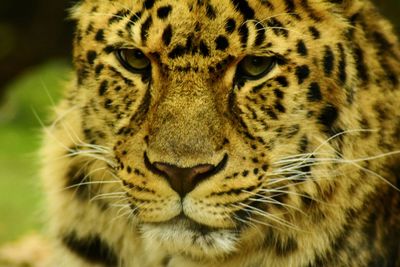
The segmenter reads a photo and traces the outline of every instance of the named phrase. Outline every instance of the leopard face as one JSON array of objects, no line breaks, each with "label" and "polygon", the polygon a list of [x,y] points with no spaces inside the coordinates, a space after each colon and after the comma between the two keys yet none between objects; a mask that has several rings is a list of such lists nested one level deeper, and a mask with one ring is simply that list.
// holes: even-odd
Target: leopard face
[{"label": "leopard face", "polygon": [[[379,135],[370,129],[379,126],[377,117],[366,115],[370,107],[364,105],[369,97],[359,93],[368,80],[379,79],[382,86],[393,92],[398,80],[384,71],[371,71],[379,61],[366,61],[380,49],[376,46],[363,53],[365,46],[356,42],[365,34],[356,25],[358,18],[353,15],[371,7],[358,1],[349,1],[344,4],[333,1],[260,0],[238,1],[234,0],[186,1],[116,1],[105,3],[93,0],[86,0],[77,5],[71,14],[77,21],[74,55],[74,62],[77,73],[76,85],[70,93],[69,101],[80,108],[80,126],[84,142],[107,150],[105,169],[121,183],[112,189],[100,189],[101,193],[124,192],[122,202],[127,213],[124,220],[135,222],[147,248],[160,247],[172,254],[180,254],[197,259],[222,259],[241,250],[256,250],[274,247],[277,254],[295,253],[305,236],[311,235],[326,245],[329,235],[317,237],[318,230],[325,231],[334,223],[344,223],[350,207],[358,211],[366,197],[381,180],[377,179],[363,179],[362,170],[373,169],[381,163],[359,164],[353,159],[385,152],[383,147],[374,145]],[[398,144],[394,134],[388,134],[387,143]],[[396,103],[388,98],[385,107],[389,109]],[[386,66],[393,72],[396,66],[390,61]],[[393,41],[377,31],[388,44]],[[330,231],[331,236],[340,231],[338,227]],[[368,89],[372,92],[379,87],[375,85]],[[315,251],[325,246],[315,244]],[[350,194],[355,197],[353,202],[348,201]]]}]

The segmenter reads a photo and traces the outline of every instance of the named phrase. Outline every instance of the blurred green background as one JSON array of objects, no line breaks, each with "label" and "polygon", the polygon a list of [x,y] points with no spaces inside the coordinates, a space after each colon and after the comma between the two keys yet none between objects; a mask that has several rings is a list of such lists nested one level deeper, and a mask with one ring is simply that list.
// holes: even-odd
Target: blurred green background
[{"label": "blurred green background", "polygon": [[[40,146],[41,121],[46,121],[47,115],[59,97],[62,85],[67,79],[70,71],[72,28],[72,23],[65,19],[67,15],[66,9],[73,5],[72,1],[53,0],[24,0],[23,3],[19,1],[1,1],[0,6],[0,244],[14,240],[27,233],[40,230],[43,224],[41,220],[41,204],[42,196],[38,171],[39,156],[37,152]],[[376,0],[377,4],[384,14],[390,18],[396,25],[396,30],[400,33],[400,0]]]}]

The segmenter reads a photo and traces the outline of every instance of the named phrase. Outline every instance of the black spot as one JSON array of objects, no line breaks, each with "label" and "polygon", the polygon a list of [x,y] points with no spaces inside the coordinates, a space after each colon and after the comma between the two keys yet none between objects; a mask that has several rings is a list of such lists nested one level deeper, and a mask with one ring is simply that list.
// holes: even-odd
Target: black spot
[{"label": "black spot", "polygon": [[308,148],[308,143],[309,143],[308,139],[306,135],[303,135],[300,139],[299,144],[299,148],[298,150],[300,154],[305,153],[307,152]]},{"label": "black spot", "polygon": [[276,102],[274,106],[275,109],[282,113],[283,113],[287,110],[285,108],[280,102]]},{"label": "black spot", "polygon": [[81,258],[91,263],[96,264],[102,264],[109,267],[117,266],[118,262],[118,259],[115,253],[109,246],[106,242],[102,240],[99,236],[95,235],[83,237],[78,237],[75,232],[71,232],[62,236],[62,243],[72,252]]},{"label": "black spot", "polygon": [[278,118],[278,117],[274,111],[270,108],[269,107],[265,109],[266,114],[272,119],[275,120],[279,119]]},{"label": "black spot", "polygon": [[154,6],[155,0],[146,0],[144,3],[144,8],[146,9],[150,9]]},{"label": "black spot", "polygon": [[90,23],[87,28],[85,32],[87,36],[88,35],[91,33],[92,33],[93,29],[94,29],[93,24],[93,23],[94,22],[90,22]]},{"label": "black spot", "polygon": [[195,32],[200,32],[201,30],[201,24],[198,22],[196,22],[195,25]]},{"label": "black spot", "polygon": [[216,64],[216,69],[219,71],[225,68],[226,68],[227,65],[231,62],[232,62],[233,58],[232,56],[227,56],[227,57],[220,61]]},{"label": "black spot", "polygon": [[367,83],[369,80],[369,76],[367,68],[364,61],[364,54],[361,48],[360,47],[356,47],[354,51],[356,66],[358,76],[363,84]]},{"label": "black spot", "polygon": [[307,47],[306,47],[304,42],[303,40],[299,40],[297,44],[297,50],[298,54],[302,56],[306,56],[308,53]]},{"label": "black spot", "polygon": [[266,0],[261,0],[261,3],[267,7],[268,9],[273,10],[274,8],[274,7],[270,1]]},{"label": "black spot", "polygon": [[112,105],[112,102],[114,102],[110,99],[106,99],[104,103],[104,106],[106,109],[110,109]]},{"label": "black spot", "polygon": [[89,74],[89,72],[86,67],[82,66],[77,69],[78,85],[82,85],[84,81],[85,81]]},{"label": "black spot", "polygon": [[126,29],[129,30],[130,30],[133,25],[141,18],[142,14],[142,12],[138,11],[140,12],[137,12],[131,16],[126,26]]},{"label": "black spot", "polygon": [[236,27],[236,23],[234,19],[230,18],[226,21],[225,27],[225,31],[230,34],[234,32],[232,31],[234,31]]},{"label": "black spot", "polygon": [[226,49],[229,45],[229,43],[226,37],[221,35],[217,37],[215,41],[216,45],[216,49],[218,50],[222,50],[222,51],[226,50]]},{"label": "black spot", "polygon": [[296,71],[295,73],[298,79],[298,84],[302,84],[307,77],[308,79],[310,72],[309,67],[306,65],[301,65],[303,66],[298,66],[296,67]]},{"label": "black spot", "polygon": [[164,6],[157,9],[157,14],[158,18],[163,19],[167,18],[172,10],[172,7],[169,5],[165,6]]},{"label": "black spot", "polygon": [[103,96],[108,89],[108,82],[109,81],[105,80],[101,82],[99,89],[99,95],[102,96]]},{"label": "black spot", "polygon": [[331,104],[327,104],[322,110],[318,118],[318,122],[324,126],[328,132],[332,130],[332,127],[334,123],[338,117],[338,111],[336,107]]},{"label": "black spot", "polygon": [[195,51],[195,47],[194,49],[193,44],[194,35],[192,34],[191,34],[187,37],[186,41],[186,45],[185,46],[186,52],[193,51]]},{"label": "black spot", "polygon": [[355,13],[352,15],[351,16],[349,19],[350,22],[352,26],[355,26],[357,24],[358,20],[360,20],[362,15],[363,14],[361,14],[357,12],[358,13]]},{"label": "black spot", "polygon": [[210,55],[210,52],[208,47],[204,41],[202,40],[201,40],[199,45],[200,53],[202,56],[207,57]]},{"label": "black spot", "polygon": [[300,4],[302,5],[302,6],[307,12],[310,18],[318,22],[320,22],[322,20],[319,16],[315,14],[315,12],[311,6],[309,4],[308,0],[301,0]]},{"label": "black spot", "polygon": [[142,102],[137,109],[135,113],[135,114],[132,115],[130,119],[131,123],[134,123],[134,130],[136,131],[139,126],[143,123],[144,118],[146,115],[149,109],[151,97],[150,90],[147,90],[145,95],[143,98]]},{"label": "black spot", "polygon": [[[270,196],[271,198],[277,202],[281,203],[285,203],[285,199],[286,201],[288,197],[288,193],[284,192],[282,193],[276,193]],[[275,206],[280,207],[284,207],[278,204]]]},{"label": "black spot", "polygon": [[381,62],[382,69],[383,69],[386,74],[387,79],[391,82],[393,86],[397,86],[399,84],[399,80],[396,73],[392,68],[386,61],[382,59]]},{"label": "black spot", "polygon": [[89,51],[88,51],[86,56],[87,60],[90,65],[93,65],[94,61],[97,57],[97,53],[95,51],[91,50]]},{"label": "black spot", "polygon": [[389,113],[387,108],[386,108],[384,103],[376,103],[373,107],[377,114],[379,121],[386,121],[388,119],[388,115]]},{"label": "black spot", "polygon": [[303,204],[303,205],[306,209],[310,209],[313,208],[313,207],[316,203],[313,198],[309,195],[305,193],[303,193],[300,198]]},{"label": "black spot", "polygon": [[240,12],[243,16],[245,20],[255,19],[254,18],[255,13],[254,11],[249,5],[247,1],[239,0],[231,0],[236,10]]},{"label": "black spot", "polygon": [[259,46],[265,41],[266,37],[265,32],[266,32],[264,27],[261,22],[257,21],[255,23],[254,21],[256,28],[256,33],[257,31],[255,42],[255,46]]},{"label": "black spot", "polygon": [[283,87],[287,87],[288,86],[288,82],[286,77],[284,76],[279,76],[274,79]]},{"label": "black spot", "polygon": [[293,0],[284,0],[286,7],[287,14],[288,13],[295,13],[295,5]]},{"label": "black spot", "polygon": [[332,73],[334,65],[334,55],[330,47],[329,46],[325,46],[324,58],[323,59],[324,71],[327,76],[330,76]]},{"label": "black spot", "polygon": [[95,68],[95,72],[96,76],[98,76],[104,68],[104,65],[102,64],[98,64]]},{"label": "black spot", "polygon": [[118,22],[124,19],[130,12],[129,10],[124,9],[122,10],[121,10],[116,13],[109,19],[108,24],[109,25],[113,24],[114,23]]},{"label": "black spot", "polygon": [[273,91],[276,97],[280,99],[283,99],[284,95],[284,94],[281,90],[277,89],[276,89]]},{"label": "black spot", "polygon": [[207,2],[206,11],[206,16],[210,19],[214,19],[216,18],[216,14],[214,8],[208,3]]},{"label": "black spot", "polygon": [[266,83],[262,83],[262,84],[256,86],[252,88],[251,92],[253,93],[257,93],[262,89],[265,87]]},{"label": "black spot", "polygon": [[269,167],[269,165],[267,164],[263,164],[261,167],[263,171],[267,171]]},{"label": "black spot", "polygon": [[246,24],[242,24],[239,28],[240,42],[241,40],[242,46],[243,47],[245,47],[247,44],[249,32],[249,30]]},{"label": "black spot", "polygon": [[322,97],[319,84],[316,82],[312,82],[309,87],[308,89],[307,98],[308,100],[313,102],[322,100]]},{"label": "black spot", "polygon": [[340,58],[338,66],[338,73],[339,79],[343,85],[345,83],[347,79],[346,66],[346,56],[345,54],[343,45],[340,43],[339,42],[338,47],[340,55]]},{"label": "black spot", "polygon": [[375,44],[377,44],[378,49],[381,53],[390,52],[392,51],[392,47],[393,45],[386,39],[382,33],[375,31],[372,34],[373,39]]},{"label": "black spot", "polygon": [[298,249],[298,245],[297,241],[293,238],[289,238],[285,241],[281,240],[276,242],[275,251],[278,256],[285,257],[289,256],[290,254],[294,252]]},{"label": "black spot", "polygon": [[272,28],[273,32],[278,36],[282,35],[287,38],[288,36],[288,31],[280,21],[275,18],[272,18],[267,21],[267,25]]},{"label": "black spot", "polygon": [[[318,255],[318,254],[314,257],[316,258],[311,261],[313,262],[309,262],[307,266],[308,267],[316,267],[327,266],[329,262],[330,264],[331,262],[330,258],[326,259],[327,255],[327,253],[322,254],[324,255]],[[330,0],[331,2],[334,0]],[[337,1],[339,0],[335,0]]]},{"label": "black spot", "polygon": [[153,17],[149,16],[142,25],[141,30],[141,38],[143,43],[145,43],[147,40],[148,36],[148,32],[153,22],[152,18]]},{"label": "black spot", "polygon": [[98,30],[95,36],[95,40],[101,42],[103,42],[105,39],[104,35],[104,31],[105,30],[102,29]]},{"label": "black spot", "polygon": [[185,47],[181,45],[179,45],[175,46],[168,54],[168,57],[172,59],[174,59],[178,57],[180,57],[184,55],[186,51]]},{"label": "black spot", "polygon": [[171,43],[172,35],[172,26],[169,24],[164,30],[162,35],[162,39],[165,45],[167,46]]},{"label": "black spot", "polygon": [[314,39],[319,39],[320,37],[320,33],[314,26],[310,26],[309,29],[309,30],[311,34]]},{"label": "black spot", "polygon": [[172,258],[170,255],[168,255],[164,257],[161,263],[162,265],[162,267],[168,267],[168,265]]},{"label": "black spot", "polygon": [[132,172],[132,168],[130,166],[126,166],[128,167],[126,168],[128,173],[131,173]]},{"label": "black spot", "polygon": [[114,46],[110,45],[106,46],[103,50],[106,54],[109,54],[115,51],[116,49]]},{"label": "black spot", "polygon": [[[81,184],[86,181],[85,180],[89,182],[90,178],[83,170],[81,166],[73,165],[71,166],[70,166],[66,174],[66,188],[68,188],[73,192],[75,196],[82,200],[87,200],[90,196],[89,187],[85,184]],[[70,153],[74,153],[74,152],[78,153],[79,152],[79,148],[73,148]]]}]

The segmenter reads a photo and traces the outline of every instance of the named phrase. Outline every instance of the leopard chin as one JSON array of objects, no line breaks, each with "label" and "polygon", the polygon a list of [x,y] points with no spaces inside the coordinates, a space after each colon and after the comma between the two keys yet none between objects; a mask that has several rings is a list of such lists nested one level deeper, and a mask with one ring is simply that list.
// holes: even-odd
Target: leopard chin
[{"label": "leopard chin", "polygon": [[179,255],[190,258],[197,261],[202,260],[210,260],[215,261],[223,259],[236,252],[238,248],[239,230],[235,229],[227,229],[213,228],[196,222],[182,214],[168,221],[160,223],[146,223],[140,226],[140,230],[146,250],[150,252],[159,249],[164,250],[173,255]]}]

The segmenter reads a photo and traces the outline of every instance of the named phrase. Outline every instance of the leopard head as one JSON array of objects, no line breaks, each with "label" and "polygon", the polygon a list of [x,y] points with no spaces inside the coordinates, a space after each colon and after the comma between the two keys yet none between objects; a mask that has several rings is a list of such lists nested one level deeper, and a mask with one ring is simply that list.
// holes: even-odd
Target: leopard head
[{"label": "leopard head", "polygon": [[345,178],[353,169],[336,163],[354,153],[354,147],[359,145],[360,133],[342,135],[345,131],[362,128],[355,91],[369,71],[362,55],[357,53],[357,37],[360,31],[353,28],[347,16],[364,6],[357,1],[304,1],[253,0],[167,1],[161,0],[129,1],[119,0],[104,6],[93,0],[85,0],[73,8],[73,17],[78,18],[74,55],[78,87],[72,99],[82,108],[82,126],[86,141],[111,148],[110,160],[116,164],[109,168],[120,181],[130,211],[128,220],[136,221],[149,247],[161,246],[172,253],[177,252],[193,257],[206,258],[224,257],[248,242],[252,246],[265,246],[265,234],[260,238],[259,232],[268,233],[276,239],[283,235],[288,241],[296,230],[324,221],[314,227],[325,227],[336,211],[321,206],[320,202],[331,201],[341,208],[347,206],[334,191],[339,187],[347,189],[358,184],[359,180]]}]

